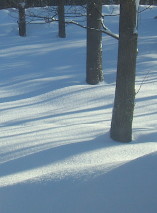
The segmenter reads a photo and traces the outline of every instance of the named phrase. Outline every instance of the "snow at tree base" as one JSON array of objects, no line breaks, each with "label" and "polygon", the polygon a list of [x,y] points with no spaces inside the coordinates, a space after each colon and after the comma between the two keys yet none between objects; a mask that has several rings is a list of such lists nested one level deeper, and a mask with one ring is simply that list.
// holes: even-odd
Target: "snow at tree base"
[{"label": "snow at tree base", "polygon": [[[16,19],[14,17],[14,9],[0,11],[0,123],[0,213],[113,213],[157,213],[157,207],[157,92],[157,20],[153,18],[157,15],[157,7],[151,7],[139,14],[139,20],[138,24],[139,32],[136,87],[136,101],[133,128],[133,142],[125,144],[113,141],[109,138],[109,133],[114,96],[117,58],[117,40],[103,34],[103,60],[104,82],[94,86],[85,84],[86,46],[86,30],[73,25],[67,25],[67,39],[58,38],[58,23],[46,24],[27,24],[27,37],[19,37]],[[105,20],[107,27],[114,32],[118,34],[118,16],[107,16]],[[110,14],[113,10],[116,15],[119,11],[119,6],[104,6],[104,12]],[[140,6],[141,11],[147,6]]]}]

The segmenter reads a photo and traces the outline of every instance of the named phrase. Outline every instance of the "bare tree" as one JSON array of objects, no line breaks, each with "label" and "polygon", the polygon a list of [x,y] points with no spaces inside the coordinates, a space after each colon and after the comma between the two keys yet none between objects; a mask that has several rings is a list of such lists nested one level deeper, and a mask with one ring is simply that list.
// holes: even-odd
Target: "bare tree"
[{"label": "bare tree", "polygon": [[103,81],[102,60],[102,34],[101,30],[102,24],[102,0],[88,0],[87,3],[87,50],[86,69],[86,82],[89,84],[97,84],[102,81]]},{"label": "bare tree", "polygon": [[138,36],[137,31],[137,5],[139,2],[139,0],[120,0],[120,13],[119,36],[119,42],[118,57],[117,74],[116,87],[114,104],[112,118],[110,134],[112,139],[123,142],[130,142],[132,139],[132,127],[134,107],[135,93],[135,74],[136,66],[137,44],[137,40]]},{"label": "bare tree", "polygon": [[59,22],[58,20],[59,30],[59,37],[61,38],[65,38],[66,37],[65,26],[65,19],[64,4],[64,0],[58,0],[58,18]]},{"label": "bare tree", "polygon": [[26,27],[25,12],[25,2],[20,3],[18,4],[19,14],[19,18],[18,22],[19,28],[19,35],[22,36],[26,36]]}]

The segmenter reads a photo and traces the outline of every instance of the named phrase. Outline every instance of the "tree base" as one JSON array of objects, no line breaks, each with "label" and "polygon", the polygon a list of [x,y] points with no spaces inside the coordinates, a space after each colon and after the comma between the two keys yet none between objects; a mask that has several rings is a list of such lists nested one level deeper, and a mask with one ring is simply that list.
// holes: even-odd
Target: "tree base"
[{"label": "tree base", "polygon": [[88,80],[86,80],[86,83],[90,85],[95,85],[99,84],[100,81]]},{"label": "tree base", "polygon": [[132,133],[128,132],[129,131],[124,131],[123,129],[123,131],[117,128],[115,129],[117,130],[113,130],[111,127],[110,131],[110,135],[111,139],[113,139],[115,141],[120,142],[127,143],[132,141]]}]

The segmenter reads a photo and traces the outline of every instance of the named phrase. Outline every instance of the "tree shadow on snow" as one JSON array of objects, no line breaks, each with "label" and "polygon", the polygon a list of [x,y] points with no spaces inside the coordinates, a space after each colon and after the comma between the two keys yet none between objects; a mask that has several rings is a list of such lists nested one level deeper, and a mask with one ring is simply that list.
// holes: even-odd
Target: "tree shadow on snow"
[{"label": "tree shadow on snow", "polygon": [[[76,142],[72,143],[72,142],[64,144],[56,143],[53,140],[53,143],[46,143],[39,145],[34,145],[24,148],[18,149],[18,150],[2,154],[1,153],[1,158],[3,158],[5,154],[9,158],[10,154],[11,155],[15,156],[15,159],[10,160],[6,158],[6,162],[0,164],[0,176],[2,177],[13,174],[41,167],[58,162],[63,161],[71,157],[73,157],[93,151],[98,150],[100,150],[115,146],[119,146],[122,144],[112,141],[109,137],[109,133],[106,133],[106,135],[102,135],[90,141]],[[16,156],[18,156],[17,158],[16,160]]]},{"label": "tree shadow on snow", "polygon": [[[89,175],[86,181],[83,177],[79,176],[68,177],[64,179],[38,182],[28,182],[2,188],[0,191],[0,211],[4,213],[9,213],[14,212],[19,213],[23,212],[24,213],[42,212],[49,213],[53,212],[58,213],[73,213],[88,212],[92,213],[99,212],[97,213],[106,212],[110,213],[117,212],[121,212],[130,213],[134,212],[153,213],[157,210],[156,198],[157,194],[157,188],[156,181],[157,177],[156,168],[157,153],[147,155],[129,162],[106,173],[99,173],[94,177]],[[85,142],[84,146],[88,146]]]}]

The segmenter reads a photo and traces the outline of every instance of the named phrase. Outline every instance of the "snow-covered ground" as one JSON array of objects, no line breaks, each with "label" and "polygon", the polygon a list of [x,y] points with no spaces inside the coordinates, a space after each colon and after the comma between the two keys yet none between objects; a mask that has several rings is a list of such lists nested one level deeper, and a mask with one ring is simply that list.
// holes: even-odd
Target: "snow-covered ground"
[{"label": "snow-covered ground", "polygon": [[[103,62],[105,81],[99,85],[93,86],[85,84],[86,42],[86,30],[71,25],[67,25],[67,39],[61,39],[57,37],[57,23],[49,24],[27,24],[27,37],[19,37],[16,20],[12,18],[13,10],[0,10],[0,17],[0,150],[0,213],[116,213],[157,213],[157,207],[157,97],[157,20],[153,18],[157,15],[157,7],[152,7],[139,15],[139,52],[137,62],[137,68],[136,91],[137,91],[133,129],[133,141],[128,144],[115,142],[110,139],[109,133],[114,96],[117,54],[117,41],[105,35],[103,37]],[[108,17],[105,18],[107,27],[118,34],[118,16]],[[112,12],[112,6],[103,7],[106,13]],[[114,12],[118,13],[118,7],[114,5]],[[141,6],[141,11],[145,8]]]}]

